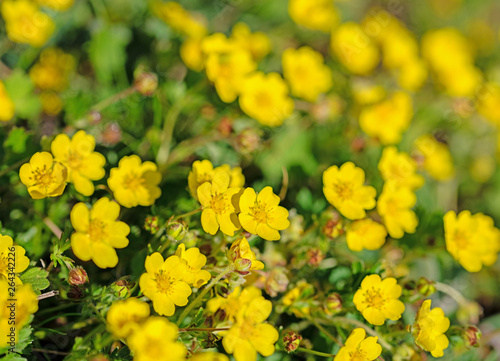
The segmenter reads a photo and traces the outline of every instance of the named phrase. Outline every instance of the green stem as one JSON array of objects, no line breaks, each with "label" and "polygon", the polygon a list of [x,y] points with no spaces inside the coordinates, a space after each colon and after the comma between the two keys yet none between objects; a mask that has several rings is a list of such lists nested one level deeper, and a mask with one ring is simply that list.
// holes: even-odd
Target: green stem
[{"label": "green stem", "polygon": [[203,210],[201,209],[203,208],[199,208],[181,215],[177,216],[173,219],[174,221],[183,218],[185,218],[192,215],[197,213]]},{"label": "green stem", "polygon": [[122,99],[123,99],[135,93],[136,89],[132,86],[128,88],[127,88],[100,102],[92,107],[91,110],[99,112]]},{"label": "green stem", "polygon": [[30,158],[26,158],[16,163],[1,171],[0,172],[0,177],[4,176],[5,175],[11,171],[15,170],[21,166],[23,164],[28,162]]},{"label": "green stem", "polygon": [[203,298],[222,278],[233,271],[233,267],[229,266],[223,271],[206,286],[203,290],[184,310],[181,314],[177,322],[177,326],[180,326],[185,318],[189,313]]},{"label": "green stem", "polygon": [[181,328],[180,327],[179,332],[208,332],[225,331],[230,329],[230,327],[224,327],[220,328]]},{"label": "green stem", "polygon": [[311,323],[313,323],[315,326],[316,327],[329,338],[342,347],[343,346],[341,342],[334,336],[330,333],[321,325],[315,320],[314,319],[310,319]]},{"label": "green stem", "polygon": [[434,285],[437,290],[446,294],[452,298],[461,306],[467,305],[468,301],[461,293],[452,287],[446,284],[439,282],[435,282]]},{"label": "green stem", "polygon": [[172,105],[167,113],[165,117],[163,128],[160,137],[160,145],[156,159],[156,162],[161,172],[166,167],[169,157],[172,143],[173,133],[177,119],[185,103],[187,98],[184,99]]},{"label": "green stem", "polygon": [[378,337],[378,341],[383,347],[392,352],[392,346],[386,342],[384,338],[377,332],[368,326],[361,322],[357,320],[345,317],[332,317],[331,321],[335,323],[348,324],[362,328],[370,335],[376,337]]},{"label": "green stem", "polygon": [[301,352],[306,353],[317,356],[319,356],[327,358],[331,358],[335,357],[335,355],[321,352],[308,349],[300,347],[299,346],[296,350],[297,352]]}]

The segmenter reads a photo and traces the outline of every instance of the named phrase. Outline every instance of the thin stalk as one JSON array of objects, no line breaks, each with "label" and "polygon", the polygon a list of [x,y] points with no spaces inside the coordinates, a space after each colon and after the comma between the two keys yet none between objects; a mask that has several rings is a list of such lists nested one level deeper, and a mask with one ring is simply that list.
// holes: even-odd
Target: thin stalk
[{"label": "thin stalk", "polygon": [[99,112],[122,99],[126,98],[136,92],[136,89],[132,86],[130,87],[125,89],[100,102],[92,107],[91,110]]},{"label": "thin stalk", "polygon": [[342,347],[343,345],[338,339],[326,330],[323,326],[313,319],[310,319],[311,323],[316,327],[329,338]]},{"label": "thin stalk", "polygon": [[299,347],[295,350],[298,352],[300,352],[307,353],[312,355],[319,356],[327,358],[331,358],[335,357],[335,355],[321,352],[304,348],[300,347]]},{"label": "thin stalk", "polygon": [[179,332],[208,332],[225,331],[230,329],[230,327],[224,327],[220,328],[181,328],[180,327]]},{"label": "thin stalk", "polygon": [[174,221],[183,218],[185,218],[192,215],[202,211],[202,208],[199,208],[181,215],[177,216],[173,219]]},{"label": "thin stalk", "polygon": [[15,170],[21,166],[23,164],[28,162],[29,160],[29,158],[24,158],[26,159],[21,160],[18,162],[1,171],[0,172],[0,177],[4,176],[5,175],[11,171]]},{"label": "thin stalk", "polygon": [[357,320],[348,318],[346,317],[332,317],[331,321],[335,323],[339,323],[350,324],[364,329],[366,332],[372,336],[378,337],[378,341],[383,347],[392,352],[392,346],[385,341],[385,339],[377,332],[368,326],[361,322]]},{"label": "thin stalk", "polygon": [[166,166],[170,153],[173,133],[177,119],[185,103],[185,99],[172,105],[166,115],[165,118],[162,131],[160,137],[160,145],[156,159],[156,162],[161,172]]},{"label": "thin stalk", "polygon": [[455,300],[458,304],[462,306],[467,304],[469,301],[458,291],[454,288],[446,284],[439,282],[435,282],[434,285],[437,290],[446,294]]}]

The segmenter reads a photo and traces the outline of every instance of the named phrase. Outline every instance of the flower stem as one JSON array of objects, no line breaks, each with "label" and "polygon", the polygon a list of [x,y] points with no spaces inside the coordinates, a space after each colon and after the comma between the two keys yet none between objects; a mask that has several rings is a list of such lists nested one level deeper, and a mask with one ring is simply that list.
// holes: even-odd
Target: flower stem
[{"label": "flower stem", "polygon": [[29,160],[29,158],[24,158],[26,159],[21,160],[18,162],[1,171],[0,172],[0,178],[11,171],[15,170],[21,166],[23,164],[28,162]]},{"label": "flower stem", "polygon": [[225,331],[230,329],[230,327],[224,327],[220,328],[181,328],[180,327],[179,332],[208,332]]},{"label": "flower stem", "polygon": [[324,334],[329,338],[342,347],[343,346],[341,342],[334,336],[329,332],[321,325],[315,320],[314,319],[310,319],[311,323],[316,327]]},{"label": "flower stem", "polygon": [[321,352],[308,349],[300,347],[299,346],[296,350],[297,352],[301,352],[306,353],[317,356],[319,356],[327,358],[331,358],[335,357],[335,355]]},{"label": "flower stem", "polygon": [[437,290],[446,294],[452,298],[461,306],[466,305],[468,302],[466,298],[458,291],[454,288],[446,284],[439,282],[435,282],[434,285]]},{"label": "flower stem", "polygon": [[100,102],[92,107],[90,111],[95,111],[99,112],[122,99],[126,98],[136,92],[136,89],[132,86],[130,87],[125,89]]},{"label": "flower stem", "polygon": [[177,326],[180,326],[185,318],[189,313],[203,298],[222,278],[233,271],[233,267],[229,266],[224,270],[206,286],[203,290],[184,310],[179,317],[178,321],[177,322]]},{"label": "flower stem", "polygon": [[331,321],[335,323],[348,324],[362,328],[370,335],[376,337],[378,337],[378,341],[383,347],[392,352],[392,346],[385,341],[385,339],[377,332],[368,326],[361,322],[357,320],[345,317],[332,317]]},{"label": "flower stem", "polygon": [[185,218],[192,215],[202,211],[202,208],[199,208],[181,215],[177,216],[173,219],[174,221],[183,218]]}]

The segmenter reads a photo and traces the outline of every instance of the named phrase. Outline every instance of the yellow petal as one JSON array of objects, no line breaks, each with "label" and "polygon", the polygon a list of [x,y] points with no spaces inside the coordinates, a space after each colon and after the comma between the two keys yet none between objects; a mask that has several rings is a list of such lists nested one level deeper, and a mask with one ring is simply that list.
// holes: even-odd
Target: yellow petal
[{"label": "yellow petal", "polygon": [[[217,221],[217,218],[215,213],[212,209],[208,208],[203,210],[202,213],[201,217],[202,227],[204,231],[212,235],[216,235],[218,228],[219,230],[219,225]],[[201,187],[197,188],[200,189]]]}]

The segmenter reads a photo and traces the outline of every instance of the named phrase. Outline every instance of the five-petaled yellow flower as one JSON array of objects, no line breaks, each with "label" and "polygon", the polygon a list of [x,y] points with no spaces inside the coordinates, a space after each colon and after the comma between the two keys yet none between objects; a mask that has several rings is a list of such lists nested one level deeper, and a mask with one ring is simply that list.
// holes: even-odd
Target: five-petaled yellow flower
[{"label": "five-petaled yellow flower", "polygon": [[395,146],[389,146],[384,148],[381,158],[378,164],[378,168],[382,175],[383,181],[392,181],[399,186],[411,188],[411,190],[415,190],[421,187],[424,183],[424,178],[420,175],[416,174],[417,164],[410,156],[410,155],[404,152],[399,152]]},{"label": "five-petaled yellow flower", "polygon": [[280,198],[274,194],[272,188],[267,186],[257,195],[254,189],[250,188],[246,188],[239,200],[240,214],[238,215],[241,225],[247,232],[258,235],[262,238],[271,241],[280,239],[280,234],[278,231],[286,229],[291,225],[288,219],[288,210],[283,207],[279,206]]},{"label": "five-petaled yellow flower", "polygon": [[365,210],[374,208],[376,204],[375,199],[376,191],[373,187],[364,185],[365,177],[365,173],[361,168],[357,167],[351,162],[346,162],[340,168],[336,166],[332,166],[323,172],[323,191],[325,196],[329,203],[333,205],[341,214],[350,219],[354,220],[364,218],[366,214]]},{"label": "five-petaled yellow flower", "polygon": [[55,197],[61,195],[65,189],[67,177],[67,168],[59,162],[55,162],[52,155],[47,152],[36,152],[31,158],[29,162],[24,164],[20,169],[19,175],[22,183],[26,185],[30,196],[34,199],[40,199],[48,197]]},{"label": "five-petaled yellow flower", "polygon": [[334,361],[371,361],[377,359],[380,355],[382,351],[382,347],[377,343],[378,337],[369,337],[365,338],[366,334],[365,330],[362,328],[355,328],[347,339],[344,346],[340,349],[334,359]]},{"label": "five-petaled yellow flower", "polygon": [[140,328],[141,323],[149,317],[150,313],[150,306],[145,302],[141,301],[134,297],[132,297],[125,300],[121,300],[113,303],[110,308],[106,316],[107,326],[108,330],[117,338],[125,339]]},{"label": "five-petaled yellow flower", "polygon": [[207,271],[202,269],[205,265],[207,260],[205,255],[201,254],[199,248],[195,247],[189,248],[187,251],[184,243],[180,243],[175,253],[183,263],[187,265],[187,270],[183,278],[183,281],[197,288],[198,288],[207,283],[211,278],[211,274]]},{"label": "five-petaled yellow flower", "polygon": [[[22,247],[17,245],[13,245],[13,239],[9,236],[0,234],[0,280],[3,279],[7,280],[9,278],[10,266],[14,265],[14,273],[17,274],[23,272],[28,268],[29,264],[29,259],[25,255],[25,249]],[[16,274],[15,278],[15,284],[23,284]],[[14,254],[15,260],[12,259],[11,254],[11,248],[14,247]]]},{"label": "five-petaled yellow flower", "polygon": [[444,355],[443,350],[447,348],[449,344],[449,340],[444,333],[448,330],[450,323],[449,319],[445,316],[443,311],[441,308],[437,307],[431,310],[431,300],[425,300],[417,313],[415,321],[411,328],[411,332],[417,345],[427,351],[431,352],[433,357],[441,357]]},{"label": "five-petaled yellow flower", "polygon": [[118,262],[118,257],[114,248],[123,248],[127,246],[129,242],[127,236],[130,232],[130,227],[125,223],[117,220],[120,210],[119,204],[104,197],[96,202],[90,210],[85,204],[81,202],[75,205],[70,214],[72,224],[76,231],[71,238],[71,244],[74,254],[80,259],[84,261],[92,260],[98,267],[103,268],[115,267]]},{"label": "five-petaled yellow flower", "polygon": [[353,251],[362,251],[363,249],[372,250],[376,250],[383,246],[386,240],[387,232],[383,225],[368,218],[355,221],[347,228],[346,235],[346,239],[349,249]]},{"label": "five-petaled yellow flower", "polygon": [[145,264],[146,272],[141,275],[139,282],[141,290],[153,303],[154,310],[160,315],[171,316],[175,313],[175,306],[185,306],[188,302],[188,298],[192,292],[191,288],[184,280],[187,270],[187,266],[177,255],[171,256],[164,260],[160,253],[156,252],[146,258]]}]

